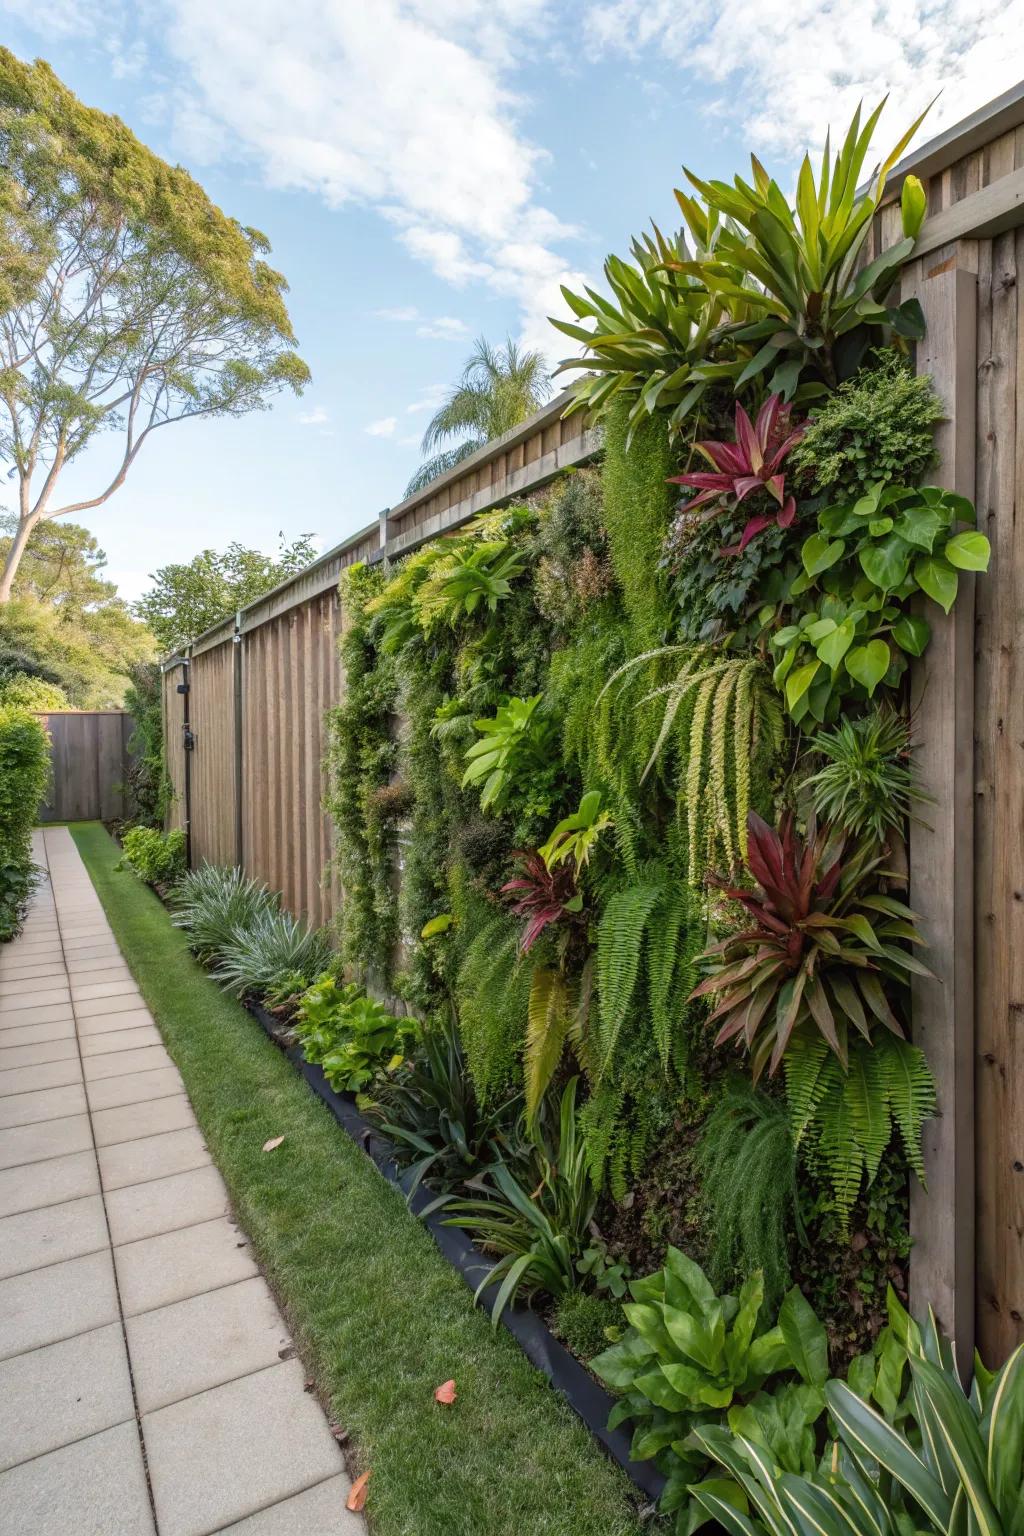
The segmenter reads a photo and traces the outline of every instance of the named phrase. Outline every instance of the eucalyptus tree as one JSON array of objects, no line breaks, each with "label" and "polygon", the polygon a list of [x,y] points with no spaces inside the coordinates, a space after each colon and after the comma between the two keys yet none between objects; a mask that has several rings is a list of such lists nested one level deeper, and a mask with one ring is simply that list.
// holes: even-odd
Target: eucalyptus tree
[{"label": "eucalyptus tree", "polygon": [[[503,346],[493,347],[482,337],[476,343],[459,380],[428,424],[421,446],[424,453],[432,454],[411,479],[405,493],[410,496],[441,474],[450,469],[491,440],[512,429],[539,408],[552,394],[546,361],[540,352],[521,348],[509,337]],[[462,438],[455,446],[444,448],[440,445]]]},{"label": "eucalyptus tree", "polygon": [[[267,261],[267,238],[224,215],[185,170],[170,166],[145,147],[119,119],[83,105],[43,61],[27,65],[0,48],[0,455],[17,490],[17,524],[0,581],[0,603],[5,603],[32,531],[42,520],[84,512],[105,502],[122,485],[146,441],[162,427],[191,418],[238,416],[263,407],[282,389],[302,390],[310,374],[298,355],[284,297],[286,281]],[[63,476],[96,437],[116,433],[115,454],[98,456],[96,482],[61,498]]]}]

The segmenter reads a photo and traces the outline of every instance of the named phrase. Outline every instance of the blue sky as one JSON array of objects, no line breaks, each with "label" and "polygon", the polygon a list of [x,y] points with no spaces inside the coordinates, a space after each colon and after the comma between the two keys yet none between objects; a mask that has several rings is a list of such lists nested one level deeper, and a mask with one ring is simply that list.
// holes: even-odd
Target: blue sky
[{"label": "blue sky", "polygon": [[[270,550],[278,533],[314,532],[327,548],[401,499],[430,410],[458,373],[475,335],[521,338],[559,359],[564,347],[545,323],[563,278],[598,280],[606,252],[621,251],[652,216],[670,228],[682,162],[704,175],[731,175],[753,147],[787,183],[804,148],[819,145],[829,120],[844,126],[858,98],[892,94],[879,143],[895,137],[939,87],[944,92],[923,137],[962,117],[1024,76],[1024,0],[900,0],[877,6],[866,0],[695,0],[288,0],[142,0],[0,0],[3,42],[24,58],[43,56],[86,102],[121,116],[157,153],[188,168],[226,212],[265,231],[290,285],[290,312],[313,382],[302,400],[282,396],[271,411],[239,421],[189,422],[155,434],[117,495],[87,517],[126,596],[138,595],[155,566],[237,538]],[[92,446],[74,472],[73,488],[93,491],[113,444]]]}]

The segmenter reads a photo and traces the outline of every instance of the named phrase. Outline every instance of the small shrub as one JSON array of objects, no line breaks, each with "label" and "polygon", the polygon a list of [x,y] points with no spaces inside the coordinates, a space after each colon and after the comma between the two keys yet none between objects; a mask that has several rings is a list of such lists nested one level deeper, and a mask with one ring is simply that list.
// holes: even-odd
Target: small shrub
[{"label": "small shrub", "polygon": [[274,904],[257,910],[249,923],[238,927],[225,940],[212,973],[215,979],[238,996],[253,995],[261,999],[280,996],[284,983],[293,994],[300,976],[307,984],[325,969],[332,955],[325,930],[314,930]]},{"label": "small shrub", "polygon": [[0,705],[0,941],[10,939],[17,930],[33,883],[34,868],[31,858],[31,833],[46,787],[49,768],[49,737],[41,723],[24,710]]},{"label": "small shrub", "polygon": [[0,679],[0,705],[7,707],[39,712],[65,710],[69,708],[69,702],[66,694],[60,686],[45,679],[18,671]]},{"label": "small shrub", "polygon": [[154,828],[146,826],[135,826],[126,830],[122,837],[122,863],[127,864],[144,883],[151,886],[175,880],[185,872],[186,836],[182,829],[175,829],[165,834]]},{"label": "small shrub", "polygon": [[575,1290],[559,1300],[553,1321],[553,1331],[579,1359],[587,1361],[609,1346],[608,1330],[621,1325],[622,1310],[621,1304],[608,1298]]},{"label": "small shrub", "polygon": [[329,1082],[336,1091],[362,1092],[378,1074],[396,1070],[403,1063],[407,1047],[419,1035],[416,1020],[394,1016],[356,984],[340,985],[331,974],[324,974],[303,994],[296,1018],[296,1029],[307,1061],[320,1064]]},{"label": "small shrub", "polygon": [[915,484],[934,461],[934,428],[943,416],[943,408],[927,375],[914,375],[905,359],[893,350],[876,352],[877,366],[860,371],[829,398],[814,415],[803,439],[792,454],[792,462],[815,490],[835,500],[856,500],[878,481]]}]

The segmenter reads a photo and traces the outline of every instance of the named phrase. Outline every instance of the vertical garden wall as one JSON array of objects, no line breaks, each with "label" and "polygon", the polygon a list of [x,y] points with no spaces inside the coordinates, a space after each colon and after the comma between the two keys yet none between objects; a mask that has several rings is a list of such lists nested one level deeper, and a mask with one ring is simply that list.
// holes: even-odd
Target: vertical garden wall
[{"label": "vertical garden wall", "polygon": [[[175,825],[190,824],[193,862],[239,863],[314,922],[333,921],[354,972],[421,1012],[454,1002],[470,1071],[484,1102],[518,1089],[533,1108],[574,1071],[592,1086],[579,1119],[595,1187],[620,1210],[600,1218],[614,1258],[635,1267],[667,1240],[701,1254],[723,1287],[754,1257],[777,1295],[794,1278],[826,1319],[836,1356],[847,1359],[878,1331],[888,1281],[919,1311],[930,1302],[962,1351],[976,1338],[992,1363],[1024,1337],[1024,972],[1024,683],[1020,661],[1024,552],[1016,503],[1024,434],[1017,407],[1020,373],[1018,260],[1024,258],[1024,102],[1004,100],[892,170],[862,263],[895,251],[901,321],[874,341],[902,351],[933,384],[937,406],[867,354],[868,388],[849,403],[872,432],[872,400],[906,390],[896,409],[934,435],[936,463],[907,464],[907,438],[892,444],[897,479],[877,459],[857,472],[793,444],[787,490],[740,555],[721,560],[719,529],[700,548],[674,504],[702,491],[683,418],[667,423],[693,384],[678,379],[636,413],[611,403],[600,439],[562,400],[401,507],[388,512],[309,571],[165,665],[165,717]],[[784,1074],[764,1075],[756,1103],[727,1080],[741,1058],[712,1051],[704,1005],[686,1001],[706,971],[700,952],[730,934],[724,903],[706,902],[705,876],[719,874],[749,895],[776,854],[758,830],[751,860],[748,808],[779,827],[814,737],[871,714],[886,692],[910,714],[917,801],[906,839],[883,826],[887,869],[910,868],[910,894],[876,873],[855,916],[897,925],[880,942],[922,960],[906,1017],[934,1080],[940,1114],[927,1118],[929,1087],[887,1088],[884,1127],[868,1094],[861,1118],[840,1098],[815,1147],[821,1199],[786,1194]],[[800,487],[803,538],[821,513],[902,481],[931,483],[973,503],[992,552],[987,574],[968,543],[947,615],[945,543],[964,527],[962,504],[909,497],[873,508],[876,541],[913,514],[938,558],[883,632],[856,617],[842,653],[847,613],[805,605],[790,639],[782,610],[794,556],[826,595],[831,548],[852,536],[838,512],[810,550],[788,540],[784,496]],[[730,1229],[731,1250],[710,1248],[700,1134],[719,1105],[719,1132],[758,1131],[782,1192],[759,1230]],[[700,404],[703,438],[733,440],[732,400],[716,401],[717,379]],[[828,994],[799,1025],[871,1014],[870,1000]],[[841,709],[819,690],[849,653]],[[893,1074],[917,1063],[880,1027]],[[752,416],[774,374],[750,374]],[[920,1130],[927,1194],[910,1171]],[[790,1101],[810,1083],[809,1068],[786,1079]],[[929,950],[911,943],[905,896]],[[689,650],[638,663],[667,640]],[[747,518],[734,512],[727,538],[742,540]],[[793,1234],[794,1215],[812,1231],[810,1250]],[[906,966],[891,957],[888,977],[899,991]],[[884,572],[875,584],[884,595],[904,585]],[[796,395],[792,425],[816,406]],[[742,1192],[718,1188],[720,1214]],[[665,486],[671,474],[690,475],[688,490]]]}]

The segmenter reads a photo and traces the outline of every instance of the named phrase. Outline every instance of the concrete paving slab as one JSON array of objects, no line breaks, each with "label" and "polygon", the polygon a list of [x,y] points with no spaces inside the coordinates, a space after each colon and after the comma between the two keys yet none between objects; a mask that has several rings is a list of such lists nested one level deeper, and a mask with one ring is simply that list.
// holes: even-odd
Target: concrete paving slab
[{"label": "concrete paving slab", "polygon": [[102,1198],[97,1194],[78,1199],[0,1218],[0,1279],[108,1248],[109,1240]]},{"label": "concrete paving slab", "polygon": [[174,1066],[132,1072],[124,1075],[86,1083],[86,1092],[92,1111],[162,1098],[184,1092],[183,1080]]},{"label": "concrete paving slab", "polygon": [[106,1078],[147,1071],[157,1068],[173,1066],[173,1062],[163,1045],[151,1045],[137,1049],[127,1049],[117,1053],[84,1058],[82,1065],[87,1084],[91,1084]]},{"label": "concrete paving slab", "polygon": [[224,1217],[198,1225],[190,1226],[115,1248],[114,1252],[123,1313],[127,1317],[163,1306],[248,1278],[258,1271],[243,1233]]},{"label": "concrete paving slab", "polygon": [[0,1171],[0,1216],[41,1208],[99,1193],[100,1189],[98,1168],[94,1151],[90,1150]]},{"label": "concrete paving slab", "polygon": [[126,1244],[227,1216],[230,1209],[229,1197],[221,1175],[212,1164],[191,1171],[108,1192],[105,1198],[110,1231],[115,1245]]},{"label": "concrete paving slab", "polygon": [[0,1281],[0,1359],[5,1359],[111,1323],[119,1318],[118,1302],[110,1251],[85,1256]]},{"label": "concrete paving slab", "polygon": [[260,1275],[126,1320],[126,1327],[140,1412],[151,1411],[277,1363],[291,1340],[272,1296]]},{"label": "concrete paving slab", "polygon": [[103,1013],[84,1018],[79,1018],[77,1022],[78,1035],[83,1044],[95,1034],[106,1034],[136,1028],[142,1025],[153,1025],[153,1019],[148,1009],[142,1007],[114,1013]]},{"label": "concrete paving slab", "polygon": [[131,994],[137,995],[137,988],[133,978],[126,970],[123,977],[117,976],[105,981],[71,982],[71,990],[74,1001],[88,1001]]},{"label": "concrete paving slab", "polygon": [[152,1044],[163,1045],[162,1037],[154,1024],[143,1024],[135,1025],[133,1030],[101,1031],[83,1037],[81,1041],[81,1053],[83,1058],[113,1052],[122,1052],[128,1049],[138,1049]]},{"label": "concrete paving slab", "polygon": [[212,1161],[197,1125],[193,1125],[126,1142],[100,1147],[98,1153],[102,1186],[106,1192],[204,1166]]},{"label": "concrete paving slab", "polygon": [[52,1119],[86,1112],[88,1107],[83,1083],[75,1083],[61,1087],[0,1098],[0,1129]]},{"label": "concrete paving slab", "polygon": [[91,1149],[93,1141],[89,1117],[84,1114],[0,1131],[0,1169],[12,1168]]},{"label": "concrete paving slab", "polygon": [[181,1094],[147,1103],[130,1105],[94,1112],[93,1117],[93,1133],[97,1147],[108,1147],[194,1126],[196,1121],[187,1095]]},{"label": "concrete paving slab", "polygon": [[114,997],[83,999],[76,1000],[75,1015],[78,1021],[99,1015],[118,1013],[138,1009],[145,1006],[142,995],[136,991]]},{"label": "concrete paving slab", "polygon": [[68,1059],[78,1056],[78,1041],[73,1037],[16,1045],[8,1045],[0,1036],[0,1071],[8,1070],[12,1068]]},{"label": "concrete paving slab", "polygon": [[16,965],[0,956],[0,983],[6,984],[24,980],[52,978],[63,963],[59,950],[50,960],[23,961]]},{"label": "concrete paving slab", "polygon": [[0,1475],[0,1530],[21,1536],[113,1536],[155,1536],[137,1427],[133,1420],[20,1465]]},{"label": "concrete paving slab", "polygon": [[55,1021],[74,1021],[74,1014],[69,999],[62,1003],[16,1010],[0,1018],[0,1030],[38,1025]]},{"label": "concrete paving slab", "polygon": [[60,1061],[10,1069],[0,1073],[0,1097],[78,1082],[83,1078],[78,1056]]},{"label": "concrete paving slab", "polygon": [[127,1355],[120,1321],[0,1363],[0,1471],[133,1418],[134,1410]]},{"label": "concrete paving slab", "polygon": [[74,1039],[75,1031],[73,1018],[62,1019],[36,1024],[13,1024],[0,1028],[0,1049],[6,1050],[14,1047],[53,1040]]},{"label": "concrete paving slab", "polygon": [[342,1470],[341,1455],[318,1406],[303,1390],[303,1369],[294,1359],[143,1416],[143,1430],[161,1536],[203,1536],[326,1480]]},{"label": "concrete paving slab", "polygon": [[70,986],[53,986],[52,979],[41,989],[37,989],[26,997],[19,995],[0,996],[0,1019],[20,1012],[26,1008],[40,1008],[47,1005],[67,1004],[70,998]]},{"label": "concrete paving slab", "polygon": [[[64,989],[68,984],[65,978],[59,978],[52,968],[47,975],[23,978],[0,979],[0,1005],[4,1008],[23,1006],[31,1006],[38,994],[49,994],[57,988]],[[15,1000],[26,999],[24,1004]]]},{"label": "concrete paving slab", "polygon": [[351,1486],[350,1478],[343,1473],[241,1521],[221,1529],[220,1536],[364,1536],[366,1527],[361,1516],[347,1511],[345,1505]]}]

